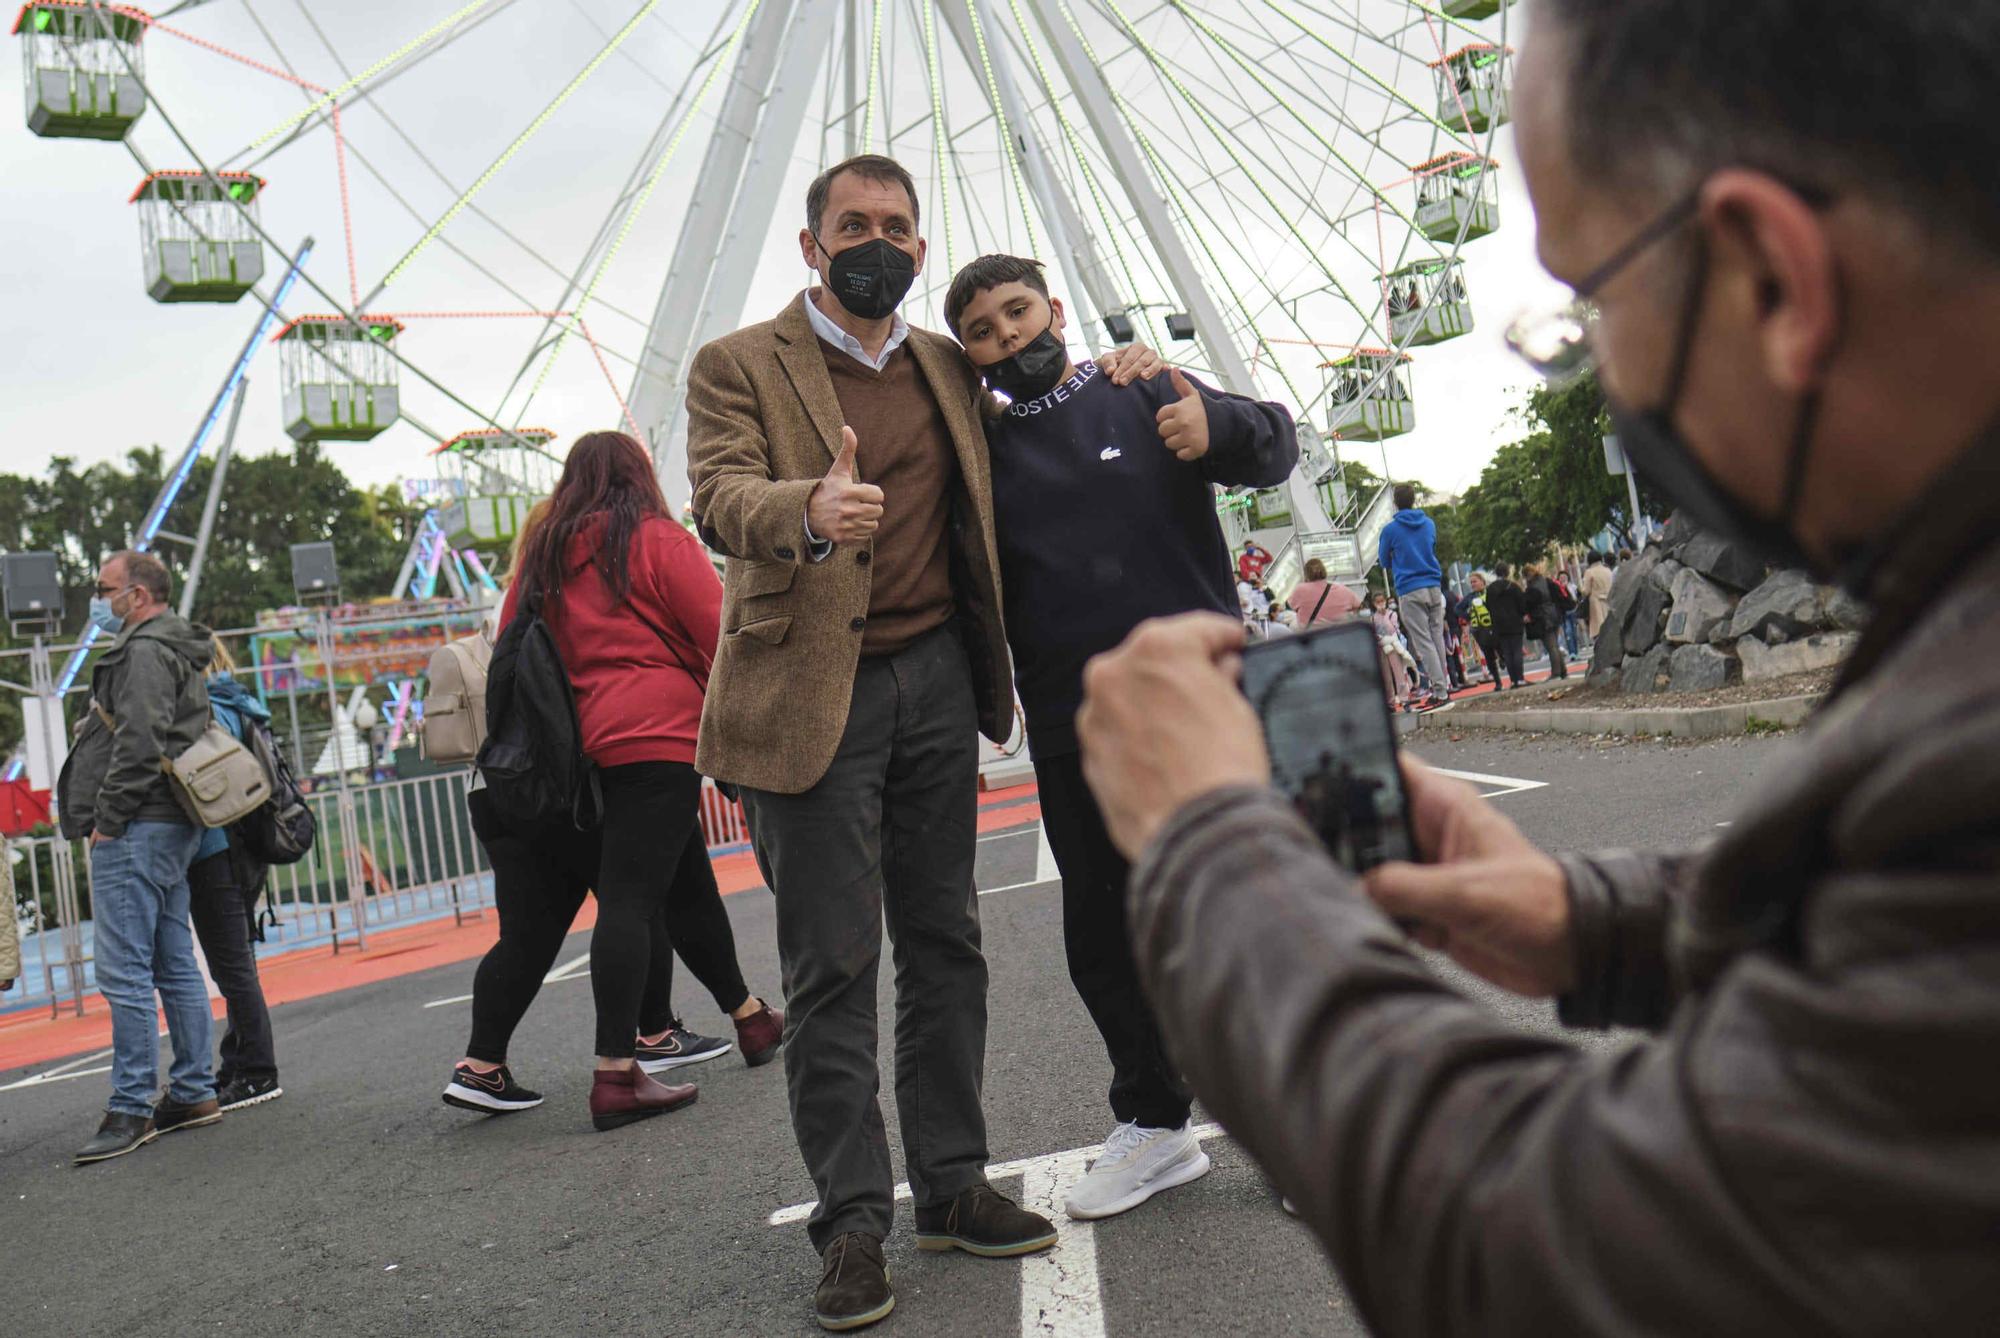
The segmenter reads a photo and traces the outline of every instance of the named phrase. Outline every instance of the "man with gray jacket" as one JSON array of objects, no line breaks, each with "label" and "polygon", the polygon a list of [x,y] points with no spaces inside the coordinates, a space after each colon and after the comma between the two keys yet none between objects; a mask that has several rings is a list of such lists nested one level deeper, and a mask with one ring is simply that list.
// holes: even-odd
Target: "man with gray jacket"
[{"label": "man with gray jacket", "polygon": [[[96,978],[113,1018],[112,1092],[102,1126],[73,1159],[82,1165],[131,1152],[163,1132],[215,1123],[220,1117],[213,1080],[209,999],[194,955],[187,870],[202,833],[179,804],[163,765],[197,742],[211,720],[203,670],[212,656],[212,635],[169,611],[170,578],[159,558],[129,549],[110,556],[101,567],[88,615],[92,625],[113,639],[92,668],[90,703],[58,782],[58,816],[64,836],[88,841]],[[164,1004],[174,1054],[168,1093],[157,1102],[155,990]]]},{"label": "man with gray jacket", "polygon": [[[1621,442],[1640,475],[1709,533],[1837,580],[1875,609],[1832,694],[1801,738],[1761,769],[1753,795],[1708,847],[1669,854],[1544,855],[1493,804],[1417,765],[1408,766],[1413,834],[1425,861],[1346,876],[1274,792],[1255,715],[1232,683],[1243,635],[1227,618],[1150,624],[1090,670],[1080,737],[1113,838],[1135,856],[1132,923],[1140,972],[1196,1093],[1261,1162],[1317,1233],[1377,1335],[1990,1334],[2000,1330],[2000,693],[2000,193],[2000,177],[1964,166],[2000,159],[2000,127],[1979,112],[2000,56],[2000,7],[1952,0],[1855,0],[1828,42],[1814,7],[1696,0],[1538,0],[1515,87],[1515,129],[1545,265],[1591,303],[1516,323],[1509,342],[1544,374],[1598,366]],[[1637,1026],[1653,1033],[1608,1051],[1522,1030],[1452,989],[1408,946],[1395,921],[1469,970],[1521,994],[1553,998],[1571,1026]]]}]

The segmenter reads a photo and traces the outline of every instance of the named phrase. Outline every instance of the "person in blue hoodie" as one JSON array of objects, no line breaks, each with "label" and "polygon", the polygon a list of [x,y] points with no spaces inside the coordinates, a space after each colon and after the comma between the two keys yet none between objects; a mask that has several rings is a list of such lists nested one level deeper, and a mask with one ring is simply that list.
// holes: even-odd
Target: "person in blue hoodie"
[{"label": "person in blue hoodie", "polygon": [[1434,522],[1415,504],[1415,489],[1410,483],[1398,483],[1392,495],[1398,511],[1384,528],[1378,543],[1378,561],[1391,580],[1399,604],[1402,628],[1430,685],[1427,707],[1441,706],[1449,703],[1447,656],[1444,631],[1446,605],[1442,587],[1442,570],[1436,554],[1436,530]]},{"label": "person in blue hoodie", "polygon": [[[233,841],[227,828],[206,828],[188,871],[194,929],[210,972],[227,1005],[227,1021],[216,1074],[218,1104],[224,1112],[281,1097],[271,1022],[252,947],[255,900],[265,876],[265,868]],[[236,666],[225,646],[217,639],[206,683],[213,718],[241,742],[245,739],[246,721],[269,722],[269,710],[232,677]]]}]

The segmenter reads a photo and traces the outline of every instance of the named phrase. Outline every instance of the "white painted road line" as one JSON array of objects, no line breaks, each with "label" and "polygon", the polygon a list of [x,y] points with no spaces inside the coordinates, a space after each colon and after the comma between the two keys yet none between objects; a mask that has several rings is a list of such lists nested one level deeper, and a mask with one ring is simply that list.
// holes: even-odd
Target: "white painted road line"
[{"label": "white painted road line", "polygon": [[1549,782],[1437,768],[1439,774],[1477,785],[1496,787],[1482,797],[1491,799],[1547,787]]},{"label": "white painted road line", "polygon": [[[1051,1250],[1022,1258],[1020,1314],[1022,1338],[1104,1338],[1106,1327],[1093,1233],[1095,1223],[1071,1221],[1061,1209],[1066,1190],[1084,1173],[1090,1160],[1103,1151],[1100,1144],[987,1166],[984,1171],[989,1181],[1020,1175],[1023,1179],[1022,1204],[1050,1218],[1057,1226],[1059,1243]],[[817,1201],[780,1208],[766,1219],[769,1226],[788,1226],[807,1221]],[[1224,1135],[1220,1125],[1207,1123],[1195,1126],[1194,1135],[1201,1142]],[[907,1182],[895,1186],[894,1198],[908,1202],[913,1195]]]},{"label": "white painted road line", "polygon": [[111,1065],[104,1065],[87,1069],[78,1069],[78,1066],[111,1056],[114,1050],[107,1048],[97,1052],[74,1058],[52,1068],[0,1087],[0,1091],[8,1091],[109,1072]]},{"label": "white painted road line", "polygon": [[50,1072],[37,1074],[0,1087],[0,1091],[8,1091],[61,1081],[86,1077],[110,1072],[112,1066],[107,1064],[90,1068],[61,1073]]},{"label": "white painted road line", "polygon": [[[591,955],[586,951],[570,961],[554,968],[544,977],[543,984],[558,983],[565,980],[575,979],[585,975]],[[430,1001],[422,1005],[424,1010],[468,1002],[473,999],[473,995],[465,994]]]}]

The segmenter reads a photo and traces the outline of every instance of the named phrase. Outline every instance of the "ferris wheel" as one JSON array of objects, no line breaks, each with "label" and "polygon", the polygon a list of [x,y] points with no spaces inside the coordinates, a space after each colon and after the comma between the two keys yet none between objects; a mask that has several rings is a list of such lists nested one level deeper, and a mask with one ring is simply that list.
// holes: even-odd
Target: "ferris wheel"
[{"label": "ferris wheel", "polygon": [[[1492,136],[1510,113],[1506,0],[675,0],[428,0],[362,59],[293,60],[264,29],[269,51],[243,51],[240,13],[190,0],[157,14],[98,0],[29,0],[19,13],[29,128],[42,136],[125,141],[144,173],[136,194],[146,291],[158,302],[261,302],[282,351],[284,429],[297,440],[356,441],[415,431],[441,458],[435,550],[504,543],[524,504],[547,487],[546,388],[564,361],[600,372],[601,421],[620,421],[651,445],[669,498],[685,499],[685,371],[700,344],[771,311],[752,308],[795,231],[799,173],[864,150],[898,157],[915,175],[931,258],[906,311],[931,326],[955,268],[982,252],[1040,257],[1077,317],[1074,337],[1093,351],[1138,337],[1223,386],[1286,402],[1306,430],[1299,474],[1277,495],[1223,500],[1235,529],[1357,530],[1368,499],[1347,498],[1335,467],[1341,442],[1382,442],[1416,426],[1421,350],[1471,329],[1478,240],[1501,225]],[[399,298],[429,266],[466,259],[453,234],[485,210],[523,148],[592,96],[604,69],[670,37],[686,54],[656,77],[655,129],[632,153],[622,186],[604,191],[598,225],[511,267],[474,262],[486,299],[460,310],[408,310]],[[368,98],[418,63],[436,80],[477,82],[469,37],[533,12],[591,29],[596,52],[535,102],[511,96],[466,100],[467,131],[500,118],[514,130],[502,149],[468,160],[450,129],[412,137]],[[148,61],[218,61],[215,78],[290,82],[300,108],[242,149],[190,135],[147,76]],[[360,140],[393,131],[458,191],[443,211],[390,210]],[[470,385],[426,370],[467,320],[507,329],[518,348]],[[265,172],[313,159],[339,176],[339,218],[289,216]],[[356,231],[394,228],[399,258],[377,275],[356,265]],[[283,236],[339,234],[346,272],[302,259]],[[164,123],[175,161],[146,161],[130,133],[150,119]],[[636,302],[622,277],[651,257],[655,297]],[[455,415],[436,425],[413,412],[418,397]],[[313,291],[309,308],[286,303],[295,280]]]}]

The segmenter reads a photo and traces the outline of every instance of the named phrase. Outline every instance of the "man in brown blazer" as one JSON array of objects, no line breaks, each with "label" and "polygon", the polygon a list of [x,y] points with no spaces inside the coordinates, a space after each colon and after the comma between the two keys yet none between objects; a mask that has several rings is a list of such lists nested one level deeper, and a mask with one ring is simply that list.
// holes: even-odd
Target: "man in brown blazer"
[{"label": "man in brown blazer", "polygon": [[[1013,724],[979,376],[951,339],[911,327],[895,312],[925,260],[914,183],[895,161],[867,154],[829,168],[808,189],[802,258],[822,278],[774,319],[704,345],[690,367],[688,405],[692,507],[705,542],[728,557],[722,631],[701,728],[698,769],[741,788],[760,868],[775,896],[788,1014],[786,1065],[794,1131],[820,1197],[807,1229],[824,1262],[815,1311],[827,1329],[854,1329],[887,1316],[893,1304],[880,1249],[893,1221],[893,1178],[878,1097],[876,982],[885,914],[897,966],[896,1095],[921,1248],[1007,1257],[1052,1247],[1055,1227],[990,1189],[981,1094],[988,990],[974,883],[978,732],[1004,742]],[[1159,359],[1139,348],[1108,364],[1116,380],[1159,371]]]}]

